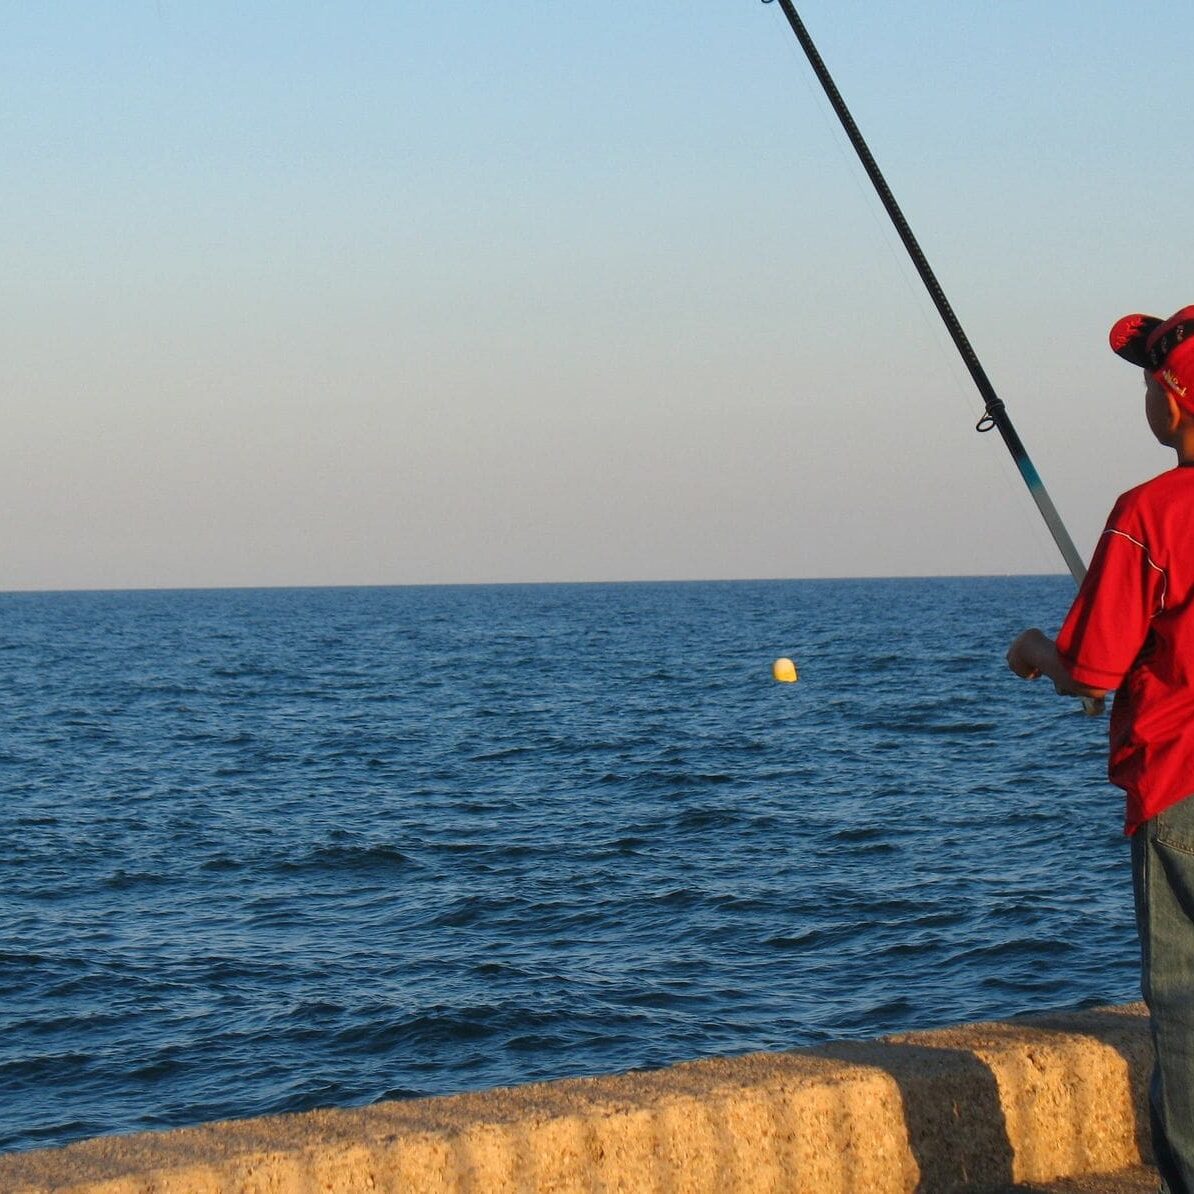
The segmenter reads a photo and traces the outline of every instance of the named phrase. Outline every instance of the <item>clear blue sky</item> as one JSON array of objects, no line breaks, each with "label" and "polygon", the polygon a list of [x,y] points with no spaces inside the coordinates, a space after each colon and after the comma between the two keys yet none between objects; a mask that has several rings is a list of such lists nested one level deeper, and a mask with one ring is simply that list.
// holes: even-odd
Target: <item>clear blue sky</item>
[{"label": "clear blue sky", "polygon": [[[818,89],[778,7],[742,0],[607,5],[146,2],[0,5],[0,510],[0,588],[365,583],[1033,572],[1061,569],[997,437],[972,433],[981,405]],[[810,1],[799,7],[1082,550],[1088,553],[1115,494],[1170,463],[1143,426],[1140,379],[1105,349],[1109,323],[1130,309],[1165,314],[1194,299],[1190,222],[1194,172],[1186,134],[1194,28],[1168,3]]]}]

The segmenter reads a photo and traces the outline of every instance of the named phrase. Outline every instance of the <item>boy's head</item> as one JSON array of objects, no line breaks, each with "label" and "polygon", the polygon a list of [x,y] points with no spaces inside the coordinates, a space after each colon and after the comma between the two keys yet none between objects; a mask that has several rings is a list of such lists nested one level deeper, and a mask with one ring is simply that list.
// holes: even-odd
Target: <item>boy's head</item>
[{"label": "boy's head", "polygon": [[1167,319],[1138,314],[1127,315],[1117,321],[1110,331],[1110,344],[1116,354],[1145,370],[1167,389],[1187,412],[1194,413],[1194,306],[1186,306]]},{"label": "boy's head", "polygon": [[1110,332],[1110,344],[1116,354],[1145,370],[1146,386],[1146,412],[1150,426],[1159,441],[1169,445],[1180,427],[1194,425],[1194,306],[1186,306],[1167,319],[1138,314],[1124,316],[1115,323]]}]

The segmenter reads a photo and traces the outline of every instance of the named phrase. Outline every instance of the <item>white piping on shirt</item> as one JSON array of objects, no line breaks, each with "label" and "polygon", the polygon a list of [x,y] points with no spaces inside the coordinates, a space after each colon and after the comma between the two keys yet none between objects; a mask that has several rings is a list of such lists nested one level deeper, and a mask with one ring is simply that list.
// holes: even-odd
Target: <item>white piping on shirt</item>
[{"label": "white piping on shirt", "polygon": [[1164,569],[1159,566],[1152,560],[1147,548],[1144,544],[1124,532],[1110,528],[1106,528],[1104,534],[1121,536],[1141,549],[1144,553],[1147,564],[1153,569],[1161,574],[1162,586],[1160,597],[1160,607],[1155,613],[1163,612],[1165,608],[1165,598],[1167,590],[1167,575]]}]

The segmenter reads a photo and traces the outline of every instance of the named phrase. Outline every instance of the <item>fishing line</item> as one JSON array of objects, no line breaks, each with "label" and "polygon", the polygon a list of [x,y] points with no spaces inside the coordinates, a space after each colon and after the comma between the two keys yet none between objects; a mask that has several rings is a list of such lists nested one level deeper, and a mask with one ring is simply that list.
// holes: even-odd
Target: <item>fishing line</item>
[{"label": "fishing line", "polygon": [[[848,177],[858,196],[860,205],[873,225],[877,240],[887,252],[895,276],[884,270],[881,281],[896,286],[896,277],[905,289],[908,300],[919,316],[929,345],[942,350],[940,358],[953,384],[947,388],[968,413],[972,408],[964,392],[968,381],[956,357],[950,350],[950,343],[891,226],[857,157],[848,152],[840,137],[840,129],[823,92],[805,70],[800,69],[798,75],[825,130],[826,144],[832,146],[843,167],[843,176]],[[785,43],[785,51],[796,65],[803,62],[798,46]],[[1033,513],[1029,517],[1035,537],[1040,538],[1039,522]],[[990,475],[1003,477],[1006,464],[1001,462]],[[783,429],[777,425],[775,429],[778,434]]]},{"label": "fishing line", "polygon": [[[858,157],[847,152],[839,136],[840,126],[832,118],[832,105],[827,105],[827,98],[823,90],[819,90],[802,69],[800,77],[828,134],[828,141],[832,144],[860,198],[862,207],[873,222],[879,237],[888,250],[897,273],[907,289],[909,298],[919,314],[932,341],[940,347],[948,347],[949,342],[936,315],[929,303],[923,287],[910,269],[908,258],[896,238],[890,221],[883,218],[882,205],[876,206],[876,194]],[[944,355],[949,371],[955,380],[965,384],[965,377],[955,357],[947,351]],[[789,45],[788,50],[794,61],[800,61],[799,51]],[[957,397],[960,402],[968,402],[959,390]]]},{"label": "fishing line", "polygon": [[[1086,573],[1085,565],[1019,436],[1002,401],[998,396],[930,265],[814,43],[791,0],[763,0],[763,4],[778,3],[868,176],[984,402],[984,412],[975,426],[978,432],[998,431],[1076,583],[1080,584]],[[1094,702],[1083,701],[1088,712],[1095,712]]]}]

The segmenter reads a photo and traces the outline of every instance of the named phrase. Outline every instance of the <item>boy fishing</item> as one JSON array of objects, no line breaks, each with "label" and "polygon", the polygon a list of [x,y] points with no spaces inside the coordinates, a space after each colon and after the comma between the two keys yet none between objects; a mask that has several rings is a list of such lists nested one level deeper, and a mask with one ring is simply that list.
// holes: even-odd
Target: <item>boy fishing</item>
[{"label": "boy fishing", "polygon": [[1145,417],[1156,440],[1176,452],[1177,466],[1123,494],[1113,507],[1084,581],[1055,641],[1034,628],[1019,634],[1006,655],[1010,668],[1023,679],[1047,676],[1060,694],[1098,699],[1116,690],[1110,721],[1109,779],[1126,794],[1125,832],[1131,836],[1134,894],[1142,962],[1142,990],[1148,1007],[1156,1060],[1150,1090],[1150,1114],[1157,1165],[1168,1194],[1194,1194],[1194,393],[1194,305],[1164,320],[1144,315],[1126,315],[1110,330],[1111,349],[1145,372]]}]

